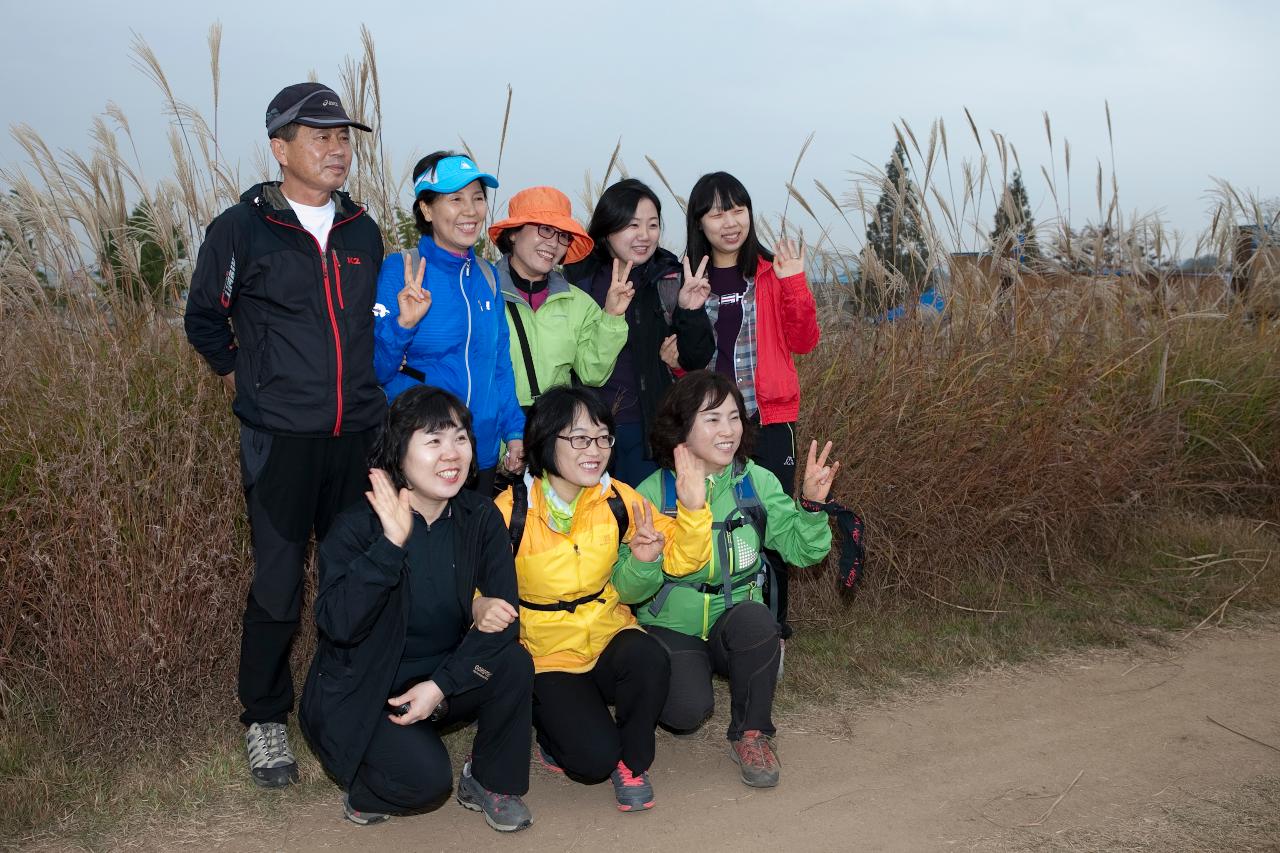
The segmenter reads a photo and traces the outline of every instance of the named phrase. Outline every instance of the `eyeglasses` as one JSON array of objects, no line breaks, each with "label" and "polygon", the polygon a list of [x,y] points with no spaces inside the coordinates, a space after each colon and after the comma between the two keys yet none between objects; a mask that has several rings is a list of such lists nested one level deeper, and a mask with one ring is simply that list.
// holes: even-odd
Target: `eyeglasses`
[{"label": "eyeglasses", "polygon": [[562,246],[568,247],[572,245],[574,239],[574,235],[545,224],[536,224],[537,234],[542,238],[547,239],[555,237]]},{"label": "eyeglasses", "polygon": [[596,436],[575,435],[571,436],[557,435],[558,439],[567,441],[574,450],[586,450],[593,442],[601,449],[611,449],[615,444],[616,440],[615,436],[611,434]]}]

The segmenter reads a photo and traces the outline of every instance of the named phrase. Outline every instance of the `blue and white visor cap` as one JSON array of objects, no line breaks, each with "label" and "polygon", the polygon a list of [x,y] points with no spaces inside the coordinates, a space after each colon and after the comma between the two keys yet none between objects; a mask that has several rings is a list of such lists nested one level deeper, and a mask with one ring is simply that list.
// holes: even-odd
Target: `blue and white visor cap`
[{"label": "blue and white visor cap", "polygon": [[459,155],[443,158],[433,167],[415,178],[414,195],[425,190],[442,194],[456,192],[474,181],[479,180],[487,187],[496,188],[500,185],[494,176],[480,171],[474,162],[468,156]]}]

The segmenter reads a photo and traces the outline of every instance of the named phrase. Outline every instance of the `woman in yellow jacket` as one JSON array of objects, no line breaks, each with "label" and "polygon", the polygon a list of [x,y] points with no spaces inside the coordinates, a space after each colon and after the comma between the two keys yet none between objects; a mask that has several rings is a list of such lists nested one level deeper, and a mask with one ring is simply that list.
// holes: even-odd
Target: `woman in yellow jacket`
[{"label": "woman in yellow jacket", "polygon": [[[495,501],[511,528],[516,554],[520,639],[535,663],[533,720],[541,757],[548,767],[589,785],[611,778],[620,811],[642,811],[654,805],[653,789],[646,774],[654,758],[654,730],[669,687],[669,661],[664,648],[640,628],[629,608],[621,604],[610,578],[619,559],[631,561],[627,570],[680,576],[699,570],[710,558],[711,519],[701,478],[686,447],[676,448],[677,517],[669,519],[627,485],[610,479],[606,469],[614,439],[613,415],[588,388],[557,387],[546,392],[531,409],[525,432],[529,474]],[[508,603],[490,598],[476,603],[477,623],[481,630],[499,630],[518,616]],[[620,544],[630,544],[620,558]]]}]

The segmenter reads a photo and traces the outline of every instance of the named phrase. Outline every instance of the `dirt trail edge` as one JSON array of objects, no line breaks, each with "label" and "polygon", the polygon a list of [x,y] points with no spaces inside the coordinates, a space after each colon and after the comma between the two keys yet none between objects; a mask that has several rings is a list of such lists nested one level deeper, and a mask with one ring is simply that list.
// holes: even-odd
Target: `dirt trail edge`
[{"label": "dirt trail edge", "polygon": [[[858,710],[780,721],[781,786],[760,792],[741,785],[719,733],[682,741],[661,734],[653,777],[658,805],[648,814],[622,814],[613,809],[610,785],[582,787],[535,768],[527,799],[537,822],[527,831],[503,837],[452,801],[434,813],[362,828],[343,821],[338,790],[330,802],[285,809],[284,822],[271,830],[209,826],[200,839],[183,839],[199,849],[321,851],[417,850],[632,851],[812,850],[909,851],[1000,849],[1064,830],[1131,827],[1161,805],[1177,804],[1205,791],[1235,788],[1258,777],[1280,775],[1280,753],[1217,726],[1207,717],[1271,744],[1280,744],[1280,629],[1206,632],[1171,649],[1065,658],[1030,669],[982,674],[921,697]],[[154,842],[165,849],[186,845],[173,838]]]}]

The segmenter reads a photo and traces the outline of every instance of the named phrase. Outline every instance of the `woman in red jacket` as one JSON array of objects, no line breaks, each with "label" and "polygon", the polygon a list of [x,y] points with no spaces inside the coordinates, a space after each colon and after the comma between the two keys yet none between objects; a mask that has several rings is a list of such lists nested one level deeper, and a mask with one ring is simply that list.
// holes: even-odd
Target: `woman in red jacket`
[{"label": "woman in red jacket", "polygon": [[[800,387],[792,355],[811,352],[820,339],[815,302],[805,277],[803,248],[783,238],[771,253],[761,246],[756,233],[750,196],[742,183],[725,171],[705,174],[695,183],[688,200],[686,250],[690,267],[698,270],[709,257],[707,272],[711,293],[706,303],[716,341],[716,352],[708,367],[733,379],[744,397],[749,418],[757,428],[753,460],[775,475],[789,494],[795,491],[795,423],[799,413]],[[777,589],[771,592],[784,639],[792,632],[786,621],[786,568],[780,556],[769,555],[777,571]]]}]

